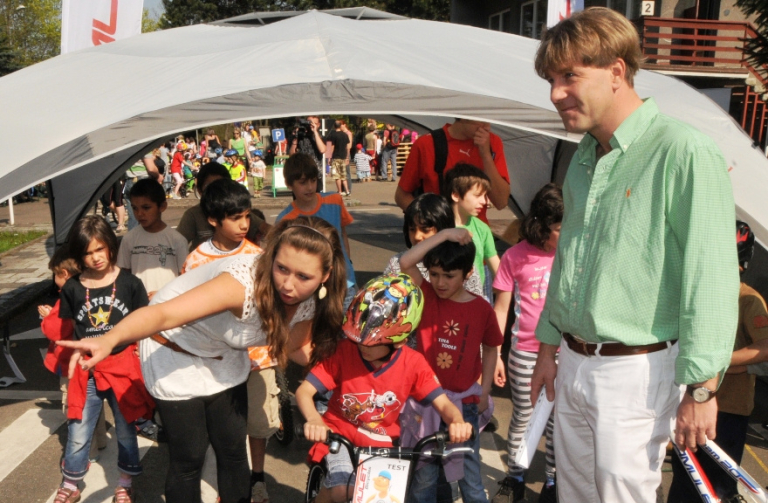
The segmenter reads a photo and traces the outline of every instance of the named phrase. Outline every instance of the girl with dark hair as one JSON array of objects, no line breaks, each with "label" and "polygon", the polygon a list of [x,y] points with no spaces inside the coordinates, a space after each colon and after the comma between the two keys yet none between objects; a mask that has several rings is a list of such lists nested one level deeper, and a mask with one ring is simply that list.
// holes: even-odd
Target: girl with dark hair
[{"label": "girl with dark hair", "polygon": [[[145,387],[134,345],[127,341],[113,346],[101,356],[99,365],[90,364],[88,369],[72,365],[74,359],[83,357],[76,350],[70,363],[67,399],[68,437],[61,465],[63,480],[54,499],[54,503],[75,503],[81,496],[78,484],[89,470],[89,452],[93,434],[102,409],[102,403],[106,399],[113,411],[115,428],[118,442],[118,467],[120,475],[113,502],[126,503],[133,501],[132,477],[141,473],[136,428],[133,423],[141,417],[150,417],[154,404]],[[69,253],[83,272],[69,279],[62,288],[59,317],[74,322],[74,341],[100,341],[119,322],[134,310],[147,305],[148,299],[144,286],[138,278],[116,266],[118,246],[116,236],[105,219],[91,214],[74,224],[69,235]]]},{"label": "girl with dark hair", "polygon": [[[502,334],[507,324],[507,317],[514,293],[514,323],[511,329],[512,339],[507,365],[514,412],[508,432],[508,475],[501,483],[499,492],[511,502],[523,501],[525,490],[524,476],[526,471],[515,463],[515,455],[519,447],[532,412],[530,381],[539,348],[534,332],[545,303],[551,269],[559,237],[563,212],[563,200],[561,187],[551,183],[541,188],[533,199],[529,213],[524,217],[520,230],[522,241],[508,250],[503,256],[493,286],[497,296],[494,307]],[[555,501],[555,463],[552,437],[554,425],[551,415],[546,430],[546,482],[539,501]],[[500,355],[496,373],[496,385],[504,386],[504,365]]]},{"label": "girl with dark hair", "polygon": [[[451,205],[445,197],[431,193],[424,193],[413,200],[405,210],[404,217],[403,233],[405,242],[408,249],[444,229],[456,227]],[[383,273],[388,274],[396,274],[401,272],[400,258],[406,251],[402,251],[391,258]],[[464,284],[465,290],[474,291],[481,288],[480,278],[478,272],[473,270]],[[429,273],[420,261],[417,266],[425,280],[429,281]]]},{"label": "girl with dark hair", "polygon": [[331,225],[319,218],[300,217],[280,222],[270,231],[264,253],[258,257],[239,255],[214,261],[190,271],[168,284],[154,296],[151,305],[128,317],[103,337],[63,345],[91,354],[91,359],[78,359],[77,364],[85,371],[108,355],[115,346],[143,339],[140,346],[141,366],[149,393],[154,397],[168,437],[170,461],[165,490],[166,502],[173,503],[199,501],[202,468],[209,442],[216,452],[219,494],[223,503],[250,502],[249,467],[246,449],[247,381],[251,369],[246,348],[254,346],[270,346],[270,356],[284,366],[288,358],[302,365],[315,364],[333,353],[340,334],[343,313],[342,304],[346,289],[345,264],[339,236]]}]

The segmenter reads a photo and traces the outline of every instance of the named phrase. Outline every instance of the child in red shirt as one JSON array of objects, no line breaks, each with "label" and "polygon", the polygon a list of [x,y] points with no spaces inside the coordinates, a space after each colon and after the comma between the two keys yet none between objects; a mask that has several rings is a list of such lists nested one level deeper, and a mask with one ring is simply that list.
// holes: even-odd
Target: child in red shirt
[{"label": "child in red shirt", "polygon": [[[410,397],[431,405],[448,425],[451,442],[466,441],[472,433],[471,426],[463,421],[460,411],[447,398],[434,374],[422,356],[404,345],[409,334],[418,325],[422,309],[422,294],[408,275],[401,274],[384,276],[371,280],[356,296],[348,308],[342,329],[349,339],[340,341],[334,355],[314,367],[296,393],[297,404],[307,421],[304,427],[305,437],[314,442],[325,441],[329,429],[346,436],[355,446],[391,446],[400,433],[398,419],[404,403]],[[346,449],[341,449],[339,453],[326,455],[329,472],[314,503],[343,502],[352,497],[352,487],[347,487],[353,468]],[[333,391],[327,412],[322,416],[316,411],[313,398],[316,392]]]},{"label": "child in red shirt", "polygon": [[[464,420],[478,429],[479,416],[487,409],[498,356],[498,347],[504,342],[493,309],[484,299],[465,290],[463,285],[472,270],[476,251],[471,235],[466,229],[455,228],[443,230],[419,243],[404,253],[400,260],[402,270],[411,275],[424,291],[424,314],[416,334],[417,350],[423,354],[440,380],[451,401],[461,405]],[[463,465],[445,464],[445,472],[448,482],[458,480],[464,501],[487,502],[480,473],[479,435],[472,444],[474,452],[464,456]],[[414,476],[411,492],[414,503],[435,501],[440,465],[430,461],[417,470]],[[438,427],[420,407],[410,401],[404,415],[403,423],[414,424],[413,416],[420,415],[419,434],[423,436],[433,433],[428,426]],[[429,272],[430,282],[425,282],[416,265],[421,261]]]}]

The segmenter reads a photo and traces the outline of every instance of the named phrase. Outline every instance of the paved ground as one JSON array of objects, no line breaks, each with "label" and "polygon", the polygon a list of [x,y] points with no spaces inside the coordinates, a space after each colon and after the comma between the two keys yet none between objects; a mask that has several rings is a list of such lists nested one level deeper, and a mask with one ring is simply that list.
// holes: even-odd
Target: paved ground
[{"label": "paved ground", "polygon": [[[51,250],[52,238],[44,237],[0,256],[0,320],[12,310],[18,312],[9,323],[10,333],[14,335],[10,350],[27,382],[0,389],[0,502],[49,502],[61,478],[57,466],[68,433],[61,412],[57,378],[42,368],[41,353],[48,346],[40,333],[36,305],[54,302],[46,266]],[[355,184],[349,203],[355,222],[349,229],[353,259],[360,284],[379,273],[390,256],[403,248],[401,211],[392,203],[395,183],[373,183],[363,185]],[[272,502],[301,501],[307,472],[304,459],[309,443],[296,441],[287,447],[271,441],[268,447],[267,470]],[[503,477],[506,460],[506,430],[512,410],[507,391],[496,389],[494,393],[499,431],[481,435],[484,482],[492,496],[497,482]],[[768,444],[761,423],[768,420],[768,389],[762,383],[758,387],[756,411],[752,416],[744,467],[764,485],[768,482]],[[167,459],[166,446],[142,440],[141,449],[145,474],[135,482],[144,502],[161,502]],[[85,502],[111,501],[111,490],[117,477],[115,465],[115,440],[110,438],[109,446],[101,455],[101,460],[93,465],[86,481]],[[50,215],[46,201],[16,205],[16,228],[50,228]],[[528,482],[530,501],[535,501],[542,485],[543,455],[540,451],[534,459]],[[277,198],[254,199],[254,205],[262,209],[271,223],[291,197],[284,194]],[[194,204],[195,200],[170,202],[163,219],[174,227],[187,207]],[[495,233],[501,234],[512,219],[512,212],[491,210],[489,214]],[[215,475],[209,462],[205,476],[203,502],[212,503],[215,499]],[[670,480],[669,466],[665,464],[664,482],[659,492],[661,502]],[[12,370],[4,359],[0,359],[0,376],[12,376]],[[7,227],[8,209],[4,207],[0,209],[0,231]],[[301,372],[293,367],[290,372],[294,388],[301,377]]]}]

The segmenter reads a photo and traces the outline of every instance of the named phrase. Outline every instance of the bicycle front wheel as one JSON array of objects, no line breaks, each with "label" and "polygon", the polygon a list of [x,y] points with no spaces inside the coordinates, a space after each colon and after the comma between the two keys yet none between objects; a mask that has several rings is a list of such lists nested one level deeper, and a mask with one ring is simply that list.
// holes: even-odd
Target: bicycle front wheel
[{"label": "bicycle front wheel", "polygon": [[321,462],[322,463],[312,465],[310,468],[307,481],[305,496],[305,503],[312,503],[319,493],[324,479],[326,475],[326,470],[325,461]]}]

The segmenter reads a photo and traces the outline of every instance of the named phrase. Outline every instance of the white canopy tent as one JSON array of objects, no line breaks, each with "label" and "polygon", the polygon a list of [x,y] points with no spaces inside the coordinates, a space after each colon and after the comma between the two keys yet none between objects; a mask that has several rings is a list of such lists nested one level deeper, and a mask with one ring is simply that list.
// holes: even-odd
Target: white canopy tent
[{"label": "white canopy tent", "polygon": [[[298,15],[243,16],[223,22],[160,31],[56,57],[0,79],[0,135],[7,147],[0,168],[0,200],[44,180],[52,179],[54,224],[57,243],[63,241],[69,228],[108,185],[148,149],[180,131],[235,121],[313,114],[344,114],[368,116],[395,116],[432,128],[452,116],[490,121],[504,140],[511,181],[511,202],[524,212],[535,190],[554,177],[555,160],[563,145],[578,141],[580,136],[567,134],[548,97],[548,85],[532,71],[537,40],[460,25],[400,18],[364,8],[325,12],[311,11]],[[635,85],[641,97],[654,96],[662,111],[696,126],[717,141],[729,163],[739,217],[751,223],[761,244],[768,244],[768,161],[726,113],[706,97],[677,79],[641,70]],[[393,41],[399,50],[386,51],[380,41]]]}]

